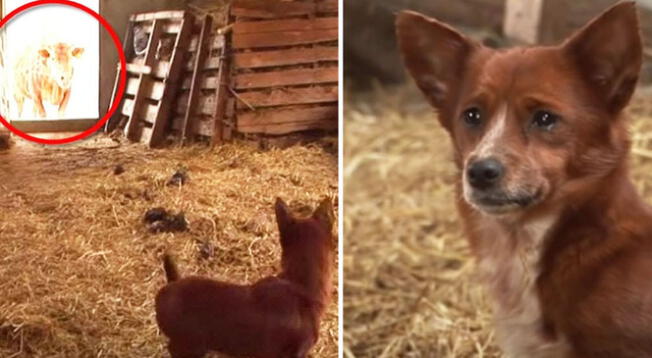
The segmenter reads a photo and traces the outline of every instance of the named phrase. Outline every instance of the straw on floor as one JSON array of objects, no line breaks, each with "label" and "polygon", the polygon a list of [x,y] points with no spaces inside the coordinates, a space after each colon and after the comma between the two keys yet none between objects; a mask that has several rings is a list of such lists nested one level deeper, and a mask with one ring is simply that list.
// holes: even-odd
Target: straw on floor
[{"label": "straw on floor", "polygon": [[[167,357],[165,337],[158,333],[154,315],[153,297],[165,281],[159,256],[166,250],[173,254],[183,275],[197,274],[239,283],[251,282],[279,269],[280,251],[272,204],[278,195],[299,211],[315,206],[324,196],[337,197],[337,158],[318,145],[296,146],[283,150],[260,151],[243,143],[228,144],[214,149],[198,146],[147,151],[139,145],[119,144],[101,136],[79,145],[55,147],[26,146],[22,140],[8,152],[0,153],[0,357]],[[151,233],[143,222],[144,212],[153,207],[163,207],[174,212],[184,211],[189,231],[173,233]],[[320,340],[311,357],[336,357],[338,334],[336,278],[333,289],[335,294],[322,323]],[[183,185],[165,185],[176,170],[186,171],[189,180]]]},{"label": "straw on floor", "polygon": [[[344,163],[345,196],[344,227],[344,327],[345,357],[430,357],[453,358],[478,357],[502,357],[493,340],[489,302],[477,277],[467,244],[461,232],[454,204],[453,184],[458,174],[453,166],[450,142],[445,132],[440,128],[432,111],[423,102],[413,101],[421,95],[412,89],[401,88],[393,90],[381,90],[348,98],[345,114]],[[652,103],[649,90],[641,91],[630,107],[634,143],[631,157],[633,176],[639,189],[652,204]]]}]

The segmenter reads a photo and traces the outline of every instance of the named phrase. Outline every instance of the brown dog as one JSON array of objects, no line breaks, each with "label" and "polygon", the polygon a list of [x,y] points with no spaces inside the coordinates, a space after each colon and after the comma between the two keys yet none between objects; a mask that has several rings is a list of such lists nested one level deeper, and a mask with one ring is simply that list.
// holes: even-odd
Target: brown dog
[{"label": "brown dog", "polygon": [[487,48],[440,22],[413,12],[402,12],[397,19],[398,40],[407,68],[438,113],[440,121],[452,137],[456,164],[460,171],[458,186],[458,205],[470,243],[493,299],[499,343],[508,357],[639,358],[652,356],[652,210],[637,193],[628,175],[628,156],[630,143],[623,111],[634,91],[642,61],[642,48],[635,3],[624,2],[615,5],[558,46],[495,50]]},{"label": "brown dog", "polygon": [[238,285],[197,277],[181,278],[169,256],[164,256],[164,266],[169,284],[161,289],[156,298],[156,315],[158,324],[162,332],[169,337],[169,352],[173,358],[203,357],[208,351],[215,351],[239,357],[282,358],[304,358],[317,341],[321,317],[331,296],[331,269],[335,243],[331,232],[333,220],[332,206],[329,199],[324,200],[309,218],[296,218],[281,199],[277,199],[275,209],[282,250],[282,272],[277,276],[264,278],[252,285]]}]

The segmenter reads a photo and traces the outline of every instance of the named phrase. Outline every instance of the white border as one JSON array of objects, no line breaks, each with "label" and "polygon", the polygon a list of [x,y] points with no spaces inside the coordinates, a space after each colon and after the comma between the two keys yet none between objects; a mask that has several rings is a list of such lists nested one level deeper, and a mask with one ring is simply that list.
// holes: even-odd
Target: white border
[{"label": "white border", "polygon": [[344,67],[343,44],[344,41],[343,20],[344,15],[343,0],[338,1],[339,16],[338,25],[338,49],[339,53],[338,76],[339,83],[338,88],[338,184],[338,234],[339,232],[338,249],[339,254],[338,261],[338,340],[338,354],[339,358],[344,358],[344,316],[343,312],[344,298],[344,275],[343,271],[344,234],[343,220],[345,211],[343,198],[344,190],[343,171],[344,117],[343,119],[344,99],[343,90],[344,84],[343,72]]}]

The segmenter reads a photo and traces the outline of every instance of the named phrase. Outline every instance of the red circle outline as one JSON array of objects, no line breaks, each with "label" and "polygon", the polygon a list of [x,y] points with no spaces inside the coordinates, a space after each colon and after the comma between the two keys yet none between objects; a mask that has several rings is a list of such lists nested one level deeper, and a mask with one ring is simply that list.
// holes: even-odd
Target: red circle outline
[{"label": "red circle outline", "polygon": [[70,143],[87,137],[95,132],[102,127],[115,112],[120,102],[124,95],[126,80],[126,60],[124,52],[118,36],[115,31],[107,21],[99,14],[84,5],[68,0],[38,0],[26,4],[19,7],[0,20],[0,29],[15,16],[24,11],[37,6],[49,4],[56,4],[67,5],[82,10],[95,18],[107,31],[111,37],[118,52],[120,61],[120,80],[118,90],[111,106],[109,110],[103,118],[90,128],[79,134],[67,138],[55,139],[46,139],[32,136],[21,131],[10,124],[5,118],[0,115],[0,122],[13,133],[25,139],[39,143],[53,145]]}]

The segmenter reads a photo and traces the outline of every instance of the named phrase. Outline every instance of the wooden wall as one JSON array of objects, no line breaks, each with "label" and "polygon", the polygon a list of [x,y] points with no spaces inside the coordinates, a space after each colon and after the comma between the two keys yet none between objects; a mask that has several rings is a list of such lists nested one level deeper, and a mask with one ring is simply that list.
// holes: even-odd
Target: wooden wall
[{"label": "wooden wall", "polygon": [[[506,0],[346,0],[344,4],[345,17],[344,22],[344,35],[345,71],[346,79],[359,84],[367,84],[371,82],[392,83],[403,82],[405,75],[396,48],[394,33],[394,13],[404,9],[409,9],[421,12],[449,23],[472,35],[499,45],[506,44],[501,37]],[[556,34],[551,38],[553,42],[563,38],[584,24],[590,19],[619,0],[551,0],[563,2],[556,20],[560,21]],[[639,9],[642,31],[648,48],[652,48],[652,10],[649,6],[652,0],[640,0]],[[652,80],[652,58],[648,58],[643,75],[648,81]]]},{"label": "wooden wall", "polygon": [[235,131],[242,134],[278,135],[307,130],[336,130],[338,122],[338,5],[336,0],[305,0],[286,2],[239,0],[232,4],[232,15],[234,22],[232,41],[233,61],[231,85],[236,94],[235,113]]}]

